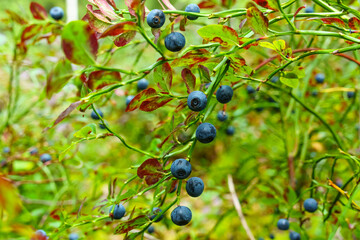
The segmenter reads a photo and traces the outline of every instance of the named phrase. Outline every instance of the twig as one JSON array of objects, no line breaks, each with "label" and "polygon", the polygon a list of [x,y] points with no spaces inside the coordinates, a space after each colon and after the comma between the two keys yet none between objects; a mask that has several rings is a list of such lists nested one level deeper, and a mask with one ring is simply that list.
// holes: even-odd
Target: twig
[{"label": "twig", "polygon": [[232,176],[229,173],[228,178],[228,184],[229,190],[231,194],[233,203],[236,210],[239,216],[241,222],[250,240],[255,240],[255,239],[249,227],[243,214],[241,205],[236,193]]}]

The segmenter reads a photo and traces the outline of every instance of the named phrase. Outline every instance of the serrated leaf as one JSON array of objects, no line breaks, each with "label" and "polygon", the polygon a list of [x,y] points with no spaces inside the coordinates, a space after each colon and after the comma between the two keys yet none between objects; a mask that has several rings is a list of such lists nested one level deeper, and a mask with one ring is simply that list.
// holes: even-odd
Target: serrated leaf
[{"label": "serrated leaf", "polygon": [[223,25],[215,24],[217,25],[208,25],[201,28],[197,31],[200,36],[206,41],[211,42],[217,42],[226,47],[235,45],[239,47],[239,38],[237,32],[233,29],[227,26]]}]

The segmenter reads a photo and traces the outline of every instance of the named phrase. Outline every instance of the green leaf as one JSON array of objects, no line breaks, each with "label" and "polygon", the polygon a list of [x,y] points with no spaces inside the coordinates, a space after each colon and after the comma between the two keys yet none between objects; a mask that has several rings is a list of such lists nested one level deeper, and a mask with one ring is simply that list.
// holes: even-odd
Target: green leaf
[{"label": "green leaf", "polygon": [[65,59],[61,59],[57,64],[53,70],[49,75],[47,79],[46,90],[46,92],[47,98],[51,98],[51,96],[61,90],[71,78],[73,75],[72,66],[71,68],[71,63]]},{"label": "green leaf", "polygon": [[62,48],[66,56],[72,63],[80,65],[94,65],[96,56],[98,49],[98,42],[96,36],[94,32],[88,23],[84,21],[72,21],[65,26],[62,33]]},{"label": "green leaf", "polygon": [[74,137],[79,138],[86,138],[90,135],[92,135],[96,134],[96,124],[92,123],[90,124],[85,126],[75,133],[74,132]]},{"label": "green leaf", "polygon": [[259,45],[263,47],[271,49],[276,51],[276,47],[271,43],[267,42],[260,42]]},{"label": "green leaf", "polygon": [[229,46],[235,45],[239,46],[239,38],[237,32],[233,29],[229,27],[224,25],[220,25],[216,24],[217,25],[208,25],[199,29],[198,34],[205,40],[211,42],[217,42],[226,47]]},{"label": "green leaf", "polygon": [[284,84],[292,88],[294,88],[298,87],[299,83],[299,81],[298,77],[295,73],[291,72],[288,72],[284,74],[284,75],[280,77],[280,81]]},{"label": "green leaf", "polygon": [[250,27],[254,32],[259,34],[262,35],[266,35],[268,27],[269,22],[267,17],[255,6],[248,8],[247,11],[246,18],[247,16],[247,21],[250,25]]},{"label": "green leaf", "polygon": [[286,48],[286,44],[284,40],[280,39],[281,40],[277,40],[273,42],[274,47],[275,45],[276,50],[280,51],[280,52],[284,50]]}]

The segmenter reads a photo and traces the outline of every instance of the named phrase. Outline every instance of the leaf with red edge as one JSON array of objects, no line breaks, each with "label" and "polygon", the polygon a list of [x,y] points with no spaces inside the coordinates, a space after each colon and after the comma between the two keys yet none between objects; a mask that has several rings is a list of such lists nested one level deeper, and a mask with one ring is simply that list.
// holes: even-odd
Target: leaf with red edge
[{"label": "leaf with red edge", "polygon": [[95,10],[93,9],[93,5],[89,4],[87,6],[87,10],[92,13],[92,16],[93,14],[95,18],[103,22],[107,23],[111,23],[102,13],[100,10]]},{"label": "leaf with red edge", "polygon": [[44,20],[46,19],[48,15],[46,9],[41,5],[35,2],[31,2],[30,5],[30,10],[34,18],[40,20]]},{"label": "leaf with red edge", "polygon": [[242,71],[242,66],[246,66],[245,58],[244,60],[241,56],[234,54],[230,55],[227,57],[229,58],[231,62],[230,63],[230,67],[234,69],[234,71],[238,73]]},{"label": "leaf with red edge", "polygon": [[50,217],[56,220],[60,220],[60,216],[56,213],[60,210],[58,207],[56,210],[55,208],[52,212],[51,210]]},{"label": "leaf with red edge", "polygon": [[123,22],[113,25],[108,28],[101,34],[100,38],[103,38],[109,36],[117,36],[125,32],[137,30],[137,25],[135,22],[127,21],[128,22]]},{"label": "leaf with red edge", "polygon": [[354,17],[353,17],[351,18],[350,18],[348,23],[350,28],[353,30],[360,30],[360,20],[358,18]]},{"label": "leaf with red edge", "polygon": [[226,47],[230,46],[237,45],[239,44],[239,40],[238,33],[233,29],[227,26],[218,24],[211,24],[213,25],[208,25],[201,28],[197,31],[200,36],[206,41],[211,42],[217,42],[221,44],[222,46]]},{"label": "leaf with red edge", "polygon": [[128,105],[126,109],[126,113],[127,112],[133,111],[138,108],[145,99],[152,97],[156,95],[156,90],[152,88],[148,88],[142,91],[133,98],[133,99]]},{"label": "leaf with red edge", "polygon": [[169,10],[176,10],[176,8],[171,4],[169,0],[161,0]]},{"label": "leaf with red edge", "polygon": [[15,12],[10,10],[5,10],[5,12],[9,15],[12,20],[22,25],[28,24],[27,23],[27,21],[22,17]]},{"label": "leaf with red edge", "polygon": [[99,14],[100,11],[98,10],[93,10],[93,12],[88,9],[88,11],[86,15],[82,18],[82,20],[88,22],[91,28],[96,32],[101,33],[111,26],[111,23],[106,21],[99,20],[94,14]]},{"label": "leaf with red edge", "polygon": [[184,80],[187,90],[188,93],[190,93],[194,90],[196,82],[196,78],[194,74],[192,73],[190,69],[186,68],[184,68],[181,73],[182,79]]},{"label": "leaf with red edge", "polygon": [[84,21],[72,21],[65,26],[62,33],[62,48],[64,52],[66,57],[73,63],[81,65],[91,65],[95,64],[95,61],[98,49],[98,43],[96,35],[88,23]]},{"label": "leaf with red edge", "polygon": [[269,22],[268,18],[264,15],[264,13],[259,10],[256,6],[254,6],[249,8],[248,7],[246,16],[247,18],[247,22],[250,26],[250,27],[254,32],[259,34],[262,35],[266,35],[269,23]]},{"label": "leaf with red edge", "polygon": [[163,175],[162,170],[162,166],[157,159],[148,159],[142,163],[137,170],[137,175],[142,179],[144,179],[145,177],[146,182],[148,185],[152,185],[156,183],[160,180]]},{"label": "leaf with red edge", "polygon": [[172,71],[172,69],[169,63],[167,62],[166,62],[161,65],[156,67],[154,70],[153,77],[156,84],[157,82],[158,87],[162,89],[168,91],[170,88],[171,90],[173,76]]},{"label": "leaf with red edge", "polygon": [[205,1],[200,2],[198,5],[200,9],[211,9],[215,7],[216,7],[216,3],[212,2],[214,1],[205,0]]},{"label": "leaf with red edge", "polygon": [[111,5],[106,1],[108,0],[93,0],[94,2],[103,14],[112,20],[116,20],[120,18],[114,11],[114,10]]},{"label": "leaf with red edge", "polygon": [[201,80],[201,82],[211,82],[210,71],[208,68],[202,65],[199,65],[198,68],[200,72],[202,77],[200,78]]},{"label": "leaf with red edge", "polygon": [[94,90],[96,89],[100,89],[106,86],[117,83],[121,81],[121,76],[119,72],[101,71],[95,71],[91,73],[90,74],[87,81],[87,85],[90,89]]},{"label": "leaf with red edge", "polygon": [[139,109],[143,111],[150,112],[155,110],[165,105],[169,102],[173,100],[173,98],[165,96],[155,96],[150,98],[149,98],[142,102],[139,108]]},{"label": "leaf with red edge", "polygon": [[262,7],[276,11],[280,10],[279,9],[279,7],[277,3],[277,0],[253,0],[255,3]]},{"label": "leaf with red edge", "polygon": [[108,3],[116,10],[117,10],[116,4],[115,4],[114,0],[107,0]]},{"label": "leaf with red edge", "polygon": [[123,33],[118,36],[114,41],[114,43],[117,47],[121,47],[126,45],[133,40],[136,35],[137,32],[135,31],[130,31]]},{"label": "leaf with red edge", "polygon": [[43,26],[39,24],[34,24],[27,26],[23,31],[21,37],[21,41],[24,42],[32,38],[40,33],[41,33],[42,28]]},{"label": "leaf with red edge", "polygon": [[65,59],[60,59],[62,60],[59,60],[54,69],[49,75],[47,79],[46,88],[46,92],[47,98],[51,98],[52,95],[57,92],[61,90],[71,78],[73,75],[73,71],[71,65],[69,61]]},{"label": "leaf with red edge", "polygon": [[191,68],[195,66],[195,65],[206,61],[210,58],[211,54],[207,50],[203,49],[197,49],[199,50],[194,50],[187,53],[183,56],[180,58],[175,59],[171,64],[174,67],[184,66],[188,66]]},{"label": "leaf with red edge", "polygon": [[125,0],[125,3],[128,8],[131,15],[136,16],[136,9],[137,11],[139,7],[141,7],[142,3],[141,5],[142,0]]},{"label": "leaf with red edge", "polygon": [[322,22],[325,24],[329,25],[333,25],[339,27],[345,28],[346,27],[346,23],[342,20],[338,18],[321,18]]},{"label": "leaf with red edge", "polygon": [[145,215],[141,215],[137,217],[127,221],[123,222],[115,228],[114,234],[123,234],[128,232],[136,228],[138,228],[142,226],[147,223],[149,221],[147,216]]}]

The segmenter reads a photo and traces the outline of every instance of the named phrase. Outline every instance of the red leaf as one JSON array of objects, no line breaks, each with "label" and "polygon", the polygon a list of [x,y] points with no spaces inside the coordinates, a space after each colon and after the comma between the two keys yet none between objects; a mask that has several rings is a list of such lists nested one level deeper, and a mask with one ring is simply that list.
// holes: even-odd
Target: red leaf
[{"label": "red leaf", "polygon": [[323,23],[330,25],[334,25],[336,26],[345,28],[346,26],[345,22],[343,20],[336,18],[322,18],[320,19],[324,22]]},{"label": "red leaf", "polygon": [[[210,74],[210,70],[206,67],[202,65],[200,65],[198,66],[203,78],[201,78],[202,82],[211,82]],[[208,81],[203,81],[206,80]],[[206,79],[203,79],[204,78]]]},{"label": "red leaf", "polygon": [[106,17],[102,15],[100,10],[93,10],[93,6],[89,4],[87,6],[87,10],[93,14],[95,18],[96,18],[101,21],[108,23],[110,23],[110,22]]},{"label": "red leaf", "polygon": [[93,0],[93,1],[104,15],[113,20],[115,20],[119,19],[119,16],[115,13],[113,8],[111,7],[107,1],[108,0]]},{"label": "red leaf", "polygon": [[89,8],[87,13],[82,19],[83,21],[87,21],[92,29],[98,33],[100,33],[104,32],[107,28],[111,26],[111,24],[108,20],[104,21],[101,20],[97,17],[98,15],[95,16],[94,14],[98,14],[101,12],[98,10],[92,10],[92,6],[90,5],[88,5],[91,6],[90,10]]},{"label": "red leaf", "polygon": [[156,96],[149,98],[142,102],[139,109],[143,111],[150,112],[155,110],[165,105],[172,100],[173,100],[173,98],[164,96]]},{"label": "red leaf", "polygon": [[191,70],[187,68],[184,68],[181,73],[182,78],[184,81],[187,88],[187,92],[190,93],[194,90],[196,82],[196,78],[194,74],[192,74]]},{"label": "red leaf", "polygon": [[136,95],[133,99],[128,105],[126,109],[126,112],[134,111],[136,109],[141,105],[142,101],[143,101],[146,99],[156,95],[156,90],[152,88],[150,88],[143,90],[143,91]]},{"label": "red leaf", "polygon": [[137,171],[137,174],[142,180],[145,176],[145,180],[148,185],[152,185],[158,182],[161,178],[163,176],[162,171],[162,166],[157,159],[148,159],[141,164]]},{"label": "red leaf", "polygon": [[116,10],[117,10],[116,4],[115,4],[114,0],[107,0],[108,3]]},{"label": "red leaf", "polygon": [[173,67],[184,66],[188,66],[191,68],[195,65],[199,63],[207,61],[210,57],[211,54],[206,50],[204,49],[197,49],[199,50],[194,50],[187,53],[183,56],[180,58],[175,59],[171,64]]},{"label": "red leaf", "polygon": [[276,11],[278,11],[279,10],[278,5],[276,0],[253,0],[255,3],[262,7]]},{"label": "red leaf", "polygon": [[108,28],[101,34],[100,38],[103,38],[109,36],[117,36],[125,32],[129,31],[133,31],[137,29],[137,25],[135,22],[127,21],[128,22],[123,22],[113,25]]},{"label": "red leaf", "polygon": [[137,32],[135,31],[130,31],[123,33],[118,36],[114,41],[114,43],[117,47],[121,47],[126,45],[133,40],[136,35]]},{"label": "red leaf", "polygon": [[200,9],[211,9],[215,7],[216,5],[217,4],[211,1],[205,1],[207,0],[200,2],[198,5]]},{"label": "red leaf", "polygon": [[60,216],[57,214],[56,213],[58,210],[59,212],[59,209],[55,209],[50,213],[50,217],[56,220],[60,220]]},{"label": "red leaf", "polygon": [[353,17],[351,18],[350,18],[348,23],[350,28],[353,30],[360,30],[360,20],[358,18],[354,17]]},{"label": "red leaf", "polygon": [[30,6],[30,10],[34,18],[40,20],[44,20],[48,17],[46,9],[41,5],[35,2],[31,2]]},{"label": "red leaf", "polygon": [[116,227],[114,234],[123,234],[128,232],[132,230],[141,226],[142,226],[148,222],[148,217],[145,215],[141,215],[137,217],[122,223]]},{"label": "red leaf", "polygon": [[19,15],[13,11],[9,10],[5,10],[5,12],[9,15],[12,20],[22,25],[28,24],[27,23],[27,21]]},{"label": "red leaf", "polygon": [[90,73],[89,77],[86,83],[89,88],[94,90],[95,89],[100,89],[106,86],[117,83],[121,81],[121,76],[119,72],[99,71],[95,71],[91,73]]},{"label": "red leaf", "polygon": [[43,25],[33,24],[24,29],[21,36],[21,41],[24,42],[30,39],[40,33]]},{"label": "red leaf", "polygon": [[125,0],[125,3],[128,8],[131,15],[136,16],[136,10],[140,7],[141,3],[142,0]]}]

